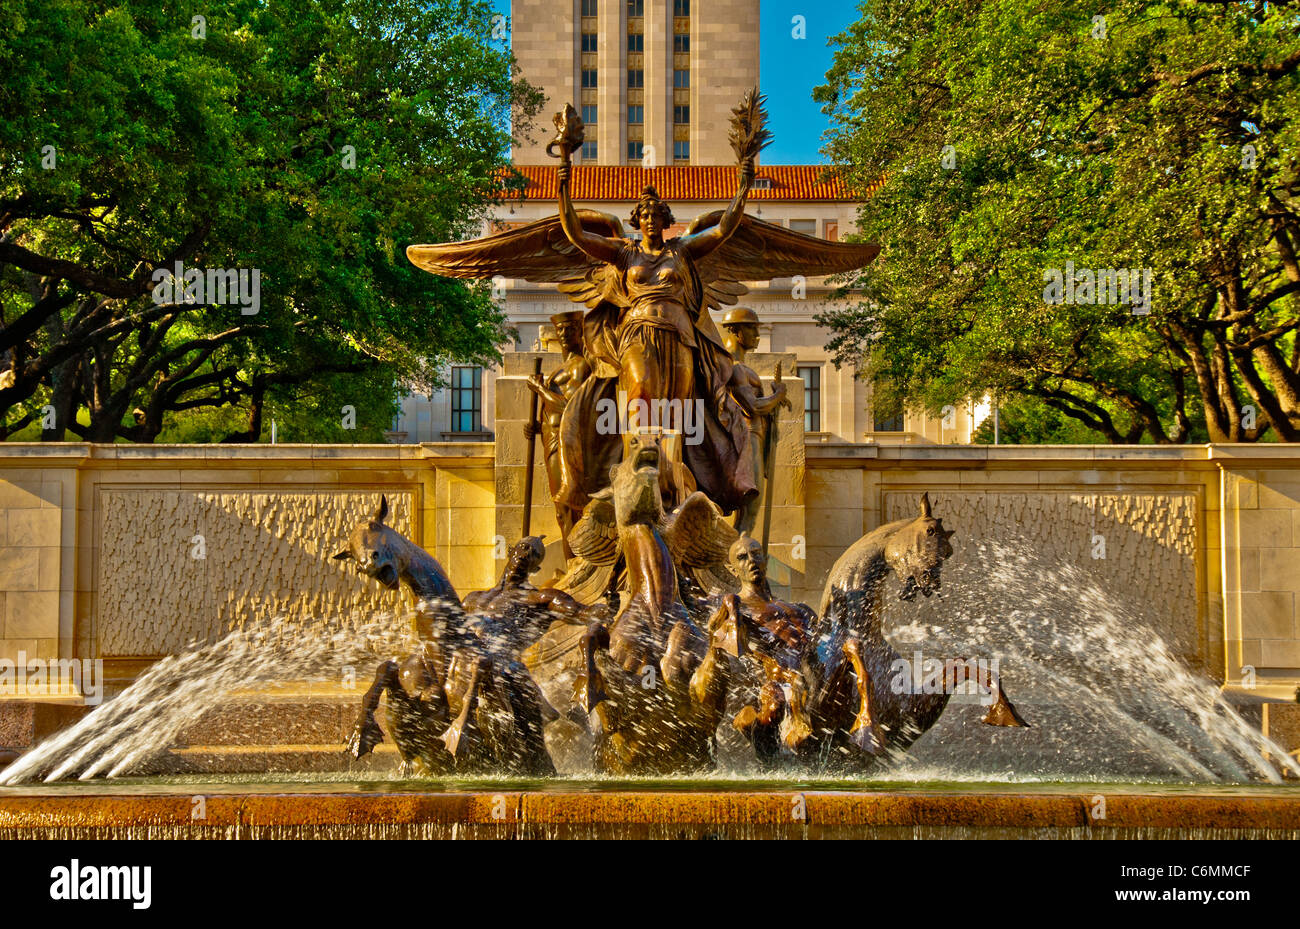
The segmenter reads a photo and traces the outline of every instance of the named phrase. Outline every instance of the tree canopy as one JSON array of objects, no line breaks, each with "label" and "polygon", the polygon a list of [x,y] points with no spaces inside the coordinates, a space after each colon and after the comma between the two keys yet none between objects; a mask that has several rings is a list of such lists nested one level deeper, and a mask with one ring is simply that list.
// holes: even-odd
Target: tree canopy
[{"label": "tree canopy", "polygon": [[[215,0],[193,7],[165,0],[0,0],[0,395],[6,436],[40,425],[43,438],[153,441],[161,435],[256,441],[269,427],[263,414],[269,403],[300,424],[296,440],[380,439],[403,385],[433,386],[447,361],[495,361],[508,329],[487,288],[426,275],[405,260],[405,245],[471,234],[500,190],[512,125],[526,132],[541,95],[520,79],[490,6],[477,0],[376,3],[359,0]],[[259,285],[256,303],[213,287],[214,268],[221,283]],[[178,264],[205,279],[159,287]],[[343,405],[356,409],[356,431],[344,432]]]},{"label": "tree canopy", "polygon": [[[833,121],[825,151],[861,191],[878,184],[860,211],[860,233],[883,246],[882,258],[853,281],[866,295],[819,318],[833,330],[836,360],[856,362],[888,392],[927,410],[989,392],[1012,402],[1023,437],[1049,438],[1062,414],[1112,442],[1300,440],[1300,287],[1297,150],[1300,103],[1300,14],[1292,3],[1119,1],[1104,8],[1074,0],[865,0],[861,18],[842,35],[825,85],[815,92]],[[1027,425],[1035,408],[1043,412],[1044,430]]]}]

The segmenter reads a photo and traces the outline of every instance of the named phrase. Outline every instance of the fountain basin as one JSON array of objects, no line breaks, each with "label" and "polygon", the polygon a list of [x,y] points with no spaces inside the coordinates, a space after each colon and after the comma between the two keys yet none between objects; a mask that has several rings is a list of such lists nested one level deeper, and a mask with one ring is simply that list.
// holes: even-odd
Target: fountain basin
[{"label": "fountain basin", "polygon": [[69,784],[0,789],[0,838],[142,839],[373,838],[735,838],[1300,839],[1300,788],[1278,787],[1083,783],[1079,784],[907,783],[728,781],[561,781],[550,783],[481,779],[471,782],[225,782],[143,779],[134,782]]}]

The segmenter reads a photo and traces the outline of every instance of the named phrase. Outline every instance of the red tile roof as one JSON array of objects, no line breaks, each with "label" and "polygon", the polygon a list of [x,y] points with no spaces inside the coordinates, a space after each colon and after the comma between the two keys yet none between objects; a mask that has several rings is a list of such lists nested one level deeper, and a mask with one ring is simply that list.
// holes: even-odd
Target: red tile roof
[{"label": "red tile roof", "polygon": [[[571,187],[573,199],[583,201],[629,201],[637,199],[645,186],[652,185],[665,200],[730,200],[737,188],[737,169],[733,166],[665,166],[649,169],[633,165],[576,165],[572,168]],[[825,166],[811,165],[759,166],[756,176],[771,180],[771,188],[753,188],[749,200],[790,201],[835,201],[850,202],[861,198],[851,194],[846,184]],[[524,200],[557,200],[557,165],[521,165],[514,168],[528,180]]]}]

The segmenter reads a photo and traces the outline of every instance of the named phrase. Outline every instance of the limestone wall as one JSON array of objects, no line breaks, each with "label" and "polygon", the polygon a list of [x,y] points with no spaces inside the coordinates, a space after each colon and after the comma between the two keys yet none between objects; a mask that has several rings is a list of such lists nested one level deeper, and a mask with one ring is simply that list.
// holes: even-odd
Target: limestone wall
[{"label": "limestone wall", "polygon": [[4,456],[0,472],[0,637],[0,658],[15,658],[20,651],[29,657],[52,658],[67,653],[73,633],[74,555],[77,501],[74,464],[87,446],[70,446],[56,451],[20,446]]},{"label": "limestone wall", "polygon": [[[816,604],[827,573],[847,541],[884,522],[916,515],[918,495],[928,491],[934,514],[956,533],[950,571],[979,556],[995,570],[1000,560],[1023,559],[1027,571],[1068,573],[1075,583],[1091,583],[1122,606],[1131,620],[1155,628],[1183,658],[1208,670],[1223,668],[1222,628],[1213,618],[1219,614],[1219,578],[1207,566],[1218,560],[1218,495],[1212,491],[1216,473],[1200,449],[1129,449],[1128,457],[1115,457],[1109,448],[939,447],[809,447],[809,566],[804,594]],[[1014,610],[1017,592],[989,582],[982,606],[991,611]],[[995,546],[981,556],[974,544],[981,540]],[[839,509],[830,504],[837,499],[852,499],[853,506]]]},{"label": "limestone wall", "polygon": [[1222,446],[1212,449],[1223,474],[1219,489],[1223,513],[1221,543],[1223,551],[1224,619],[1229,648],[1228,667],[1252,666],[1263,669],[1290,669],[1291,679],[1300,676],[1300,557],[1300,455],[1288,446]]},{"label": "limestone wall", "polygon": [[151,661],[198,641],[209,641],[254,619],[277,617],[306,628],[321,616],[363,618],[402,608],[401,597],[328,557],[343,547],[350,529],[388,495],[392,525],[435,553],[462,589],[484,588],[492,582],[493,481],[491,445],[458,444],[439,452],[436,446],[97,446],[92,445],[0,446],[0,513],[6,532],[0,554],[0,595],[4,602],[0,658],[73,656],[104,658],[109,680],[128,679]]},{"label": "limestone wall", "polygon": [[[816,604],[826,575],[845,545],[881,522],[913,514],[919,492],[929,491],[937,515],[956,531],[954,565],[963,558],[963,543],[974,535],[1030,551],[1044,564],[1073,567],[1122,605],[1124,614],[1156,628],[1183,658],[1244,694],[1291,699],[1300,671],[1300,449],[1282,445],[1165,447],[903,447],[809,444],[807,496],[808,561],[803,588],[794,591]],[[990,594],[990,609],[997,607],[996,590]]]},{"label": "limestone wall", "polygon": [[[522,413],[499,425],[498,444],[443,443],[420,446],[95,446],[82,444],[0,445],[0,657],[97,657],[105,659],[111,679],[126,680],[154,659],[258,617],[277,615],[309,628],[315,618],[343,613],[364,616],[401,607],[400,598],[328,556],[342,547],[349,528],[388,494],[393,524],[437,555],[462,593],[492,585],[506,544],[520,533],[523,474]],[[1241,691],[1284,698],[1300,681],[1300,450],[1284,446],[1068,447],[870,446],[803,441],[797,418],[784,413],[771,540],[776,587],[816,606],[829,568],[849,544],[884,521],[911,515],[923,490],[955,536],[953,570],[971,565],[981,539],[1033,554],[1041,564],[1069,568],[1115,597],[1123,615],[1154,626],[1182,657]],[[557,535],[539,457],[532,530]],[[525,407],[520,369],[503,376],[498,414]],[[1014,594],[989,583],[988,609],[1014,608]],[[753,361],[762,373],[775,356]]]}]

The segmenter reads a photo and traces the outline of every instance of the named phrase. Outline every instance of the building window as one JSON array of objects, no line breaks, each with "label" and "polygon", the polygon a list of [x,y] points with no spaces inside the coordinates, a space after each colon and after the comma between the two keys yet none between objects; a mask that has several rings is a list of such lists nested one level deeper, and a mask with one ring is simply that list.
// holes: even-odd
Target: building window
[{"label": "building window", "polygon": [[679,89],[690,88],[690,71],[683,69],[676,69],[674,72],[674,87]]},{"label": "building window", "polygon": [[644,16],[644,0],[628,0],[628,10],[627,15],[630,17],[639,17]]},{"label": "building window", "polygon": [[582,33],[581,38],[581,51],[585,53],[598,52],[598,35],[594,33]]},{"label": "building window", "polygon": [[644,84],[644,71],[641,69],[629,69],[627,73],[628,84],[628,88],[643,88]]},{"label": "building window", "polygon": [[771,178],[767,177],[755,177],[752,187],[756,190],[769,190],[773,188],[773,183]]},{"label": "building window", "polygon": [[877,415],[873,417],[874,423],[874,431],[879,432],[900,432],[904,431],[904,422],[902,413],[898,413],[890,416],[883,416]]},{"label": "building window", "polygon": [[586,17],[596,17],[598,14],[598,0],[581,0],[581,16]]},{"label": "building window", "polygon": [[639,160],[643,158],[643,141],[630,141],[628,144],[628,160]]},{"label": "building window", "polygon": [[635,33],[627,35],[627,51],[632,52],[643,52],[644,48],[644,35],[639,33]]},{"label": "building window", "polygon": [[690,0],[674,0],[674,16],[679,17],[686,17],[690,15]]},{"label": "building window", "polygon": [[674,52],[679,53],[685,53],[690,51],[690,38],[689,34],[674,34]]},{"label": "building window", "polygon": [[674,161],[687,161],[690,157],[690,141],[678,140],[674,142]]},{"label": "building window", "polygon": [[798,366],[798,373],[804,382],[804,426],[805,432],[821,432],[821,366]]},{"label": "building window", "polygon": [[690,124],[690,107],[687,105],[678,105],[674,107],[674,124]]},{"label": "building window", "polygon": [[581,86],[584,88],[597,88],[597,71],[594,69],[583,69],[581,72]]},{"label": "building window", "polygon": [[810,236],[817,236],[817,220],[813,219],[791,219],[789,222],[789,228],[793,231]]},{"label": "building window", "polygon": [[627,109],[627,119],[630,124],[640,124],[644,122],[644,107],[641,105],[629,105]]},{"label": "building window", "polygon": [[596,141],[588,141],[584,140],[581,151],[583,160],[595,160],[597,157],[598,150]]},{"label": "building window", "polygon": [[590,125],[598,123],[598,107],[595,105],[583,105],[581,109],[581,118],[584,124]]},{"label": "building window", "polygon": [[873,432],[904,432],[904,417],[901,402],[889,398],[880,391],[873,391],[872,402],[872,412]]},{"label": "building window", "polygon": [[481,431],[482,387],[482,368],[478,366],[457,366],[452,368],[452,406],[451,431],[464,433]]}]

